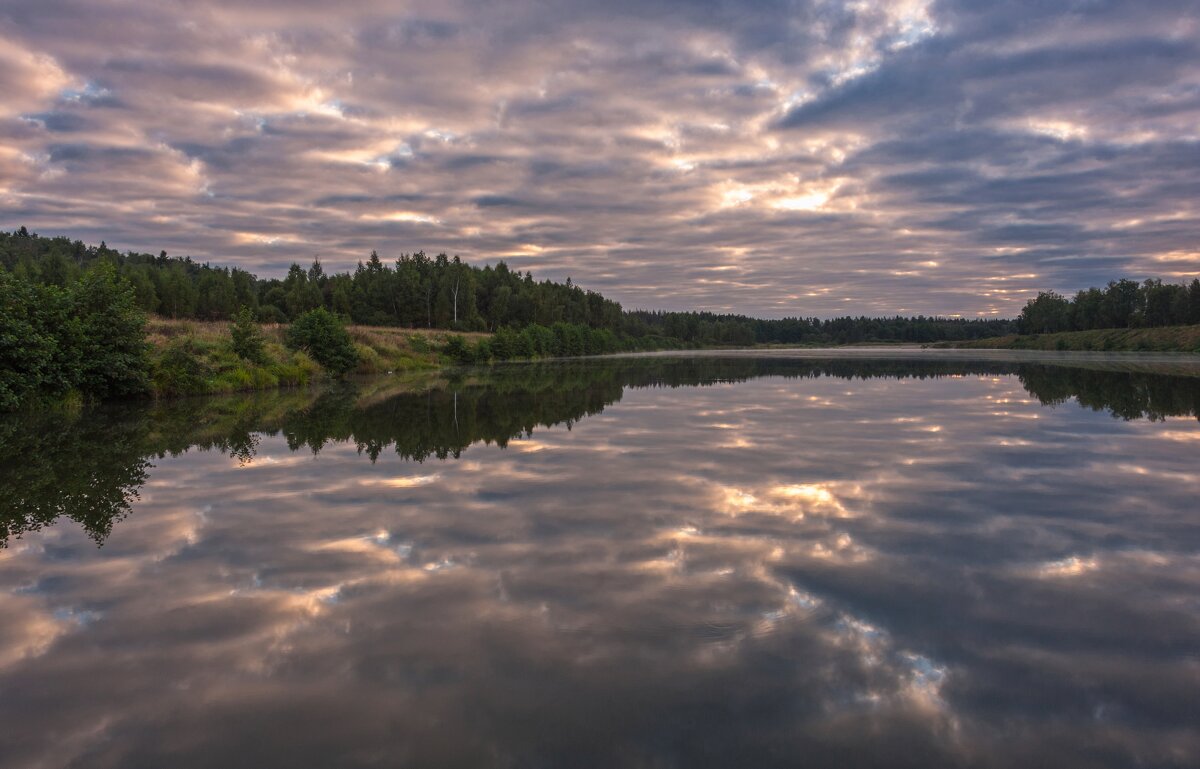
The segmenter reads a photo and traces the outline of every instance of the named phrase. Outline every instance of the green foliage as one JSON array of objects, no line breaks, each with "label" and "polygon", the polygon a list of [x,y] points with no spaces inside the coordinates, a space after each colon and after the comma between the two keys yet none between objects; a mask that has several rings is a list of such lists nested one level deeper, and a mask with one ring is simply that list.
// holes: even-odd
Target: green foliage
[{"label": "green foliage", "polygon": [[149,385],[145,321],[132,287],[118,276],[113,265],[101,261],[64,288],[49,284],[39,285],[0,268],[0,409],[13,409],[37,397],[62,397],[73,391],[89,398],[117,397],[145,393]]},{"label": "green foliage", "polygon": [[1038,297],[1027,304],[1021,316],[1021,331],[1026,334],[1043,333],[1050,333],[1070,326],[1071,308],[1070,302],[1061,295],[1055,292],[1041,292]]},{"label": "green foliage", "polygon": [[323,308],[317,308],[300,315],[287,330],[285,339],[288,347],[294,350],[304,350],[333,376],[342,377],[358,365],[358,354],[350,337],[341,323],[335,316]]},{"label": "green foliage", "polygon": [[260,307],[258,313],[258,319],[260,323],[272,323],[281,324],[287,322],[287,317],[285,313],[275,305],[268,304]]},{"label": "green foliage", "polygon": [[40,390],[59,389],[53,386],[55,360],[58,355],[60,342],[46,322],[47,306],[62,304],[60,293],[54,286],[39,286],[17,278],[0,267],[0,409],[13,409]]},{"label": "green foliage", "polygon": [[410,334],[408,337],[409,344],[414,351],[418,353],[428,353],[431,349],[428,339],[424,335],[418,334]]},{"label": "green foliage", "polygon": [[[443,254],[402,253],[393,262],[374,253],[351,272],[328,274],[318,261],[306,269],[292,264],[285,279],[259,279],[244,271],[196,263],[189,258],[117,252],[102,244],[96,248],[64,238],[45,238],[20,230],[0,235],[0,265],[42,287],[71,288],[90,264],[109,263],[132,285],[138,308],[174,318],[230,319],[236,309],[247,305],[263,323],[284,323],[314,309],[324,309],[357,323],[497,332],[512,330],[490,351],[496,359],[597,354],[614,351],[766,344],[815,345],[897,342],[923,343],[994,338],[1027,329],[1027,333],[1200,324],[1200,279],[1177,285],[1156,281],[1113,280],[1106,288],[1081,291],[1073,299],[1046,292],[1031,302],[1019,321],[926,317],[759,318],[703,312],[624,311],[619,304],[570,282],[535,281],[530,274],[511,270],[504,262],[479,268]],[[423,339],[413,348],[419,353],[429,352]]]},{"label": "green foliage", "polygon": [[475,352],[467,343],[464,337],[460,335],[451,335],[447,340],[442,352],[453,361],[461,365],[475,362]]},{"label": "green foliage", "polygon": [[152,361],[153,391],[158,396],[198,395],[304,385],[320,373],[320,367],[303,352],[286,352],[277,346],[265,350],[262,363],[250,362],[234,353],[231,344],[219,337],[204,337],[194,334],[185,334],[175,338],[157,350]]},{"label": "green foliage", "polygon": [[209,380],[213,373],[213,368],[207,364],[205,352],[193,336],[183,336],[169,342],[162,350],[154,366],[153,379],[155,391],[160,394],[182,395],[187,394],[201,394],[210,391]]},{"label": "green foliage", "polygon": [[366,374],[381,373],[387,370],[385,361],[378,351],[366,345],[356,343],[355,348],[359,361],[356,368],[357,372]]},{"label": "green foliage", "polygon": [[508,328],[501,328],[495,333],[491,339],[491,351],[494,358],[501,361],[509,360],[515,356],[516,332]]},{"label": "green foliage", "polygon": [[1195,279],[1189,284],[1168,284],[1156,279],[1147,280],[1140,284],[1133,280],[1124,279],[1110,282],[1104,289],[1092,288],[1078,292],[1072,300],[1052,292],[1044,292],[1025,306],[1018,320],[1018,327],[1021,334],[1052,333],[1106,329],[1153,328],[1200,324],[1200,279]]},{"label": "green foliage", "polygon": [[[115,264],[133,282],[140,307],[171,318],[228,319],[241,305],[256,309],[261,322],[281,323],[319,307],[359,324],[452,329],[462,331],[497,331],[507,328],[524,335],[501,343],[496,358],[578,355],[621,349],[643,350],[757,344],[845,344],[887,341],[908,342],[962,341],[1001,336],[1016,331],[1013,321],[922,317],[816,319],[799,317],[765,319],[701,312],[624,311],[620,304],[570,282],[535,281],[531,274],[511,270],[504,262],[477,268],[445,254],[403,253],[391,261],[374,252],[351,272],[328,274],[318,261],[307,269],[292,264],[285,279],[259,279],[243,271],[196,263],[189,258],[117,252],[104,246],[92,247],[64,238],[44,238],[19,231],[0,234],[0,265],[26,270],[37,283],[69,286],[83,265],[103,260]],[[1171,314],[1188,313],[1200,324],[1200,287],[1182,301],[1177,293],[1164,298]],[[558,325],[584,328],[582,335],[566,330],[553,342],[547,335]],[[1128,310],[1117,301],[1102,309],[1113,317]],[[598,338],[592,331],[607,331],[613,338]]]},{"label": "green foliage", "polygon": [[592,329],[582,325],[558,323],[552,329],[538,324],[532,324],[519,331],[509,328],[501,328],[489,339],[481,339],[472,347],[463,339],[451,337],[443,351],[448,357],[460,363],[498,361],[552,357],[572,357],[610,353],[622,350],[623,346],[615,334],[608,330]]},{"label": "green foliage", "polygon": [[236,315],[230,329],[233,352],[246,361],[262,365],[266,360],[263,337],[259,328],[249,307],[243,306]]},{"label": "green foliage", "polygon": [[513,340],[513,357],[520,358],[531,358],[536,355],[536,351],[534,343],[530,334],[528,333],[529,327],[516,334]]},{"label": "green foliage", "polygon": [[115,268],[108,264],[102,263],[87,271],[71,291],[71,307],[73,318],[78,324],[81,345],[79,389],[90,395],[101,398],[135,395],[145,393],[149,387],[147,345],[145,339],[145,316],[138,306],[132,286],[118,278]]}]

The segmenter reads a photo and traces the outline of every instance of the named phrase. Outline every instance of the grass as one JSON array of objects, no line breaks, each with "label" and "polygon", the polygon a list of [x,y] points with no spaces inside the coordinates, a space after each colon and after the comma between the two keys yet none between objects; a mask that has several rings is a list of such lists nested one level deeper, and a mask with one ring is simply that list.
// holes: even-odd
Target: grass
[{"label": "grass", "polygon": [[1065,351],[1161,352],[1200,352],[1200,325],[1132,329],[1109,329],[1047,334],[1012,335],[968,342],[940,343],[932,346],[974,349],[1011,349]]},{"label": "grass", "polygon": [[347,329],[359,353],[360,364],[355,373],[379,373],[436,368],[445,363],[439,353],[450,336],[457,335],[465,337],[471,343],[491,335],[479,333],[462,333],[442,330],[350,325]]},{"label": "grass", "polygon": [[[259,326],[264,340],[265,359],[260,363],[246,361],[233,353],[229,322],[206,322],[150,317],[146,329],[151,351],[153,389],[156,396],[211,394],[301,386],[326,377],[321,368],[304,353],[288,350],[284,344],[285,325],[271,324]],[[354,374],[369,374],[427,370],[438,368],[445,363],[440,352],[451,332],[443,330],[409,329],[388,327],[348,326],[348,331],[359,354],[360,363]],[[473,341],[487,334],[462,334]]]}]

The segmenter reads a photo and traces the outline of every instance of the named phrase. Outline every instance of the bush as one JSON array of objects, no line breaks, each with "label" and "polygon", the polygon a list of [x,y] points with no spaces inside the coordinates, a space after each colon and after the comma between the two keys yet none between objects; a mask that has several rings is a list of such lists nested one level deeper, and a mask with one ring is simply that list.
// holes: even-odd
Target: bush
[{"label": "bush", "polygon": [[128,282],[118,278],[115,268],[109,263],[100,263],[83,275],[71,291],[71,307],[74,317],[79,320],[81,355],[79,388],[85,393],[100,398],[141,394],[149,389],[149,352],[145,337],[146,317],[137,304],[135,292]]},{"label": "bush", "polygon": [[295,352],[292,361],[272,364],[269,369],[272,376],[276,377],[280,385],[295,386],[305,385],[320,372],[320,367],[303,352]]},{"label": "bush", "polygon": [[358,365],[358,354],[348,333],[339,320],[323,307],[302,313],[288,329],[285,336],[285,343],[291,349],[305,351],[330,374],[340,378]]},{"label": "bush", "polygon": [[532,335],[524,331],[514,336],[512,347],[512,357],[519,358],[530,358],[534,357],[536,353],[535,342]]},{"label": "bush", "polygon": [[260,323],[272,323],[281,324],[287,322],[287,315],[277,306],[270,304],[259,306],[258,315],[258,319]]},{"label": "bush", "polygon": [[153,378],[155,390],[158,395],[182,395],[206,393],[209,389],[209,380],[214,373],[204,360],[204,354],[192,337],[182,337],[173,340],[166,345],[154,367]]},{"label": "bush", "polygon": [[248,307],[243,306],[236,315],[230,329],[233,352],[239,357],[249,362],[261,365],[266,362],[263,337],[251,311]]},{"label": "bush", "polygon": [[504,361],[514,357],[515,353],[517,333],[506,327],[498,329],[491,339],[491,344],[490,344],[492,356],[497,360]]},{"label": "bush", "polygon": [[533,348],[533,354],[540,357],[550,356],[555,354],[556,337],[551,329],[539,324],[530,324],[521,333],[529,337]]},{"label": "bush", "polygon": [[379,373],[385,370],[385,363],[379,352],[365,344],[355,343],[355,349],[359,359],[357,370],[358,373],[367,374]]},{"label": "bush", "polygon": [[60,396],[75,392],[90,399],[139,394],[148,390],[148,348],[145,341],[145,316],[138,307],[132,286],[118,277],[115,268],[109,263],[100,263],[64,289],[35,283],[0,270],[0,409],[10,409],[38,396]]},{"label": "bush", "polygon": [[555,324],[552,329],[556,339],[556,345],[555,354],[562,357],[574,357],[586,354],[585,344],[586,328],[578,325],[559,322]]},{"label": "bush", "polygon": [[410,334],[408,337],[409,346],[417,353],[426,353],[430,351],[430,345],[426,336],[418,334]]},{"label": "bush", "polygon": [[29,397],[49,388],[58,349],[58,340],[42,320],[47,300],[54,300],[57,289],[38,286],[16,278],[0,268],[0,409],[16,408]]},{"label": "bush", "polygon": [[460,335],[449,336],[443,349],[443,353],[457,364],[463,365],[472,363],[475,359],[474,351],[469,347],[464,338]]}]

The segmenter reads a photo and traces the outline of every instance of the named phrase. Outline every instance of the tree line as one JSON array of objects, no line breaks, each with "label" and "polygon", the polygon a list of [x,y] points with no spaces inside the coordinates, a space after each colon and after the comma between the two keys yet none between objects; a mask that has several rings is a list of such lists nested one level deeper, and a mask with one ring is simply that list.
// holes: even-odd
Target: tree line
[{"label": "tree line", "polygon": [[132,287],[142,310],[165,317],[215,321],[229,320],[243,307],[249,307],[260,322],[288,323],[310,310],[323,308],[356,324],[485,331],[536,324],[548,326],[561,322],[611,330],[621,327],[621,305],[571,282],[534,281],[532,274],[510,270],[504,262],[477,268],[444,254],[404,253],[386,263],[375,251],[351,272],[327,273],[318,258],[306,268],[292,263],[285,278],[259,278],[245,270],[196,262],[190,258],[117,251],[102,243],[95,247],[63,237],[42,237],[22,228],[10,233],[0,233],[0,264],[16,275],[44,284],[68,286],[97,261],[110,262]]},{"label": "tree line", "polygon": [[965,341],[1000,336],[1016,332],[1015,322],[1008,319],[972,319],[929,316],[857,317],[846,316],[829,319],[810,317],[789,317],[781,319],[762,319],[742,315],[705,312],[662,312],[635,310],[626,313],[626,331],[641,336],[679,341],[696,346],[728,345],[745,346],[759,344],[802,345],[833,345],[890,342],[924,343],[942,341]]},{"label": "tree line", "polygon": [[[1011,320],[926,317],[869,317],[760,319],[732,313],[625,311],[619,303],[567,281],[534,280],[531,274],[510,269],[504,262],[477,267],[445,254],[430,256],[420,251],[385,260],[375,251],[352,271],[328,273],[318,258],[306,268],[293,263],[284,278],[260,278],[244,270],[211,265],[183,257],[117,251],[102,243],[96,247],[63,237],[43,237],[21,228],[11,233],[0,232],[0,265],[19,276],[41,284],[67,287],[95,262],[109,262],[132,287],[138,308],[166,317],[218,321],[229,320],[244,306],[261,322],[287,323],[319,307],[356,324],[447,329],[484,332],[519,331],[534,326],[552,330],[579,326],[562,341],[567,354],[688,347],[765,344],[848,344],[852,343],[961,341],[1011,334],[1017,329]],[[497,357],[504,357],[509,346],[546,350],[550,339],[543,331],[519,339],[501,340]]]},{"label": "tree line", "polygon": [[1148,279],[1141,283],[1129,279],[1113,280],[1104,288],[1091,288],[1079,291],[1071,299],[1053,291],[1041,292],[1023,308],[1017,322],[1021,334],[1033,334],[1104,329],[1140,328],[1200,324],[1200,279],[1178,284],[1166,283],[1158,279]]}]

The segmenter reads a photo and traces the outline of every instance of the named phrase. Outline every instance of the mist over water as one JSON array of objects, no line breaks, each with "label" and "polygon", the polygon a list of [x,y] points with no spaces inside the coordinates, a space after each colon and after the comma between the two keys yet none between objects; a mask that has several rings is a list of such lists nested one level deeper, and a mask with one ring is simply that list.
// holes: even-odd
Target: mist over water
[{"label": "mist over water", "polygon": [[119,406],[72,415],[18,416],[0,424],[0,674],[0,754],[4,767],[313,766],[1193,766],[1200,751],[1200,371],[1187,359],[1134,368],[1118,360],[866,358],[679,356],[501,366],[416,383],[364,382],[335,390]]}]

